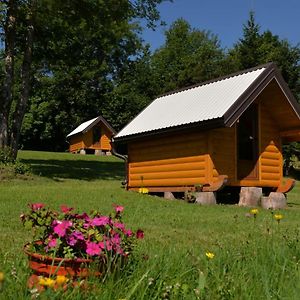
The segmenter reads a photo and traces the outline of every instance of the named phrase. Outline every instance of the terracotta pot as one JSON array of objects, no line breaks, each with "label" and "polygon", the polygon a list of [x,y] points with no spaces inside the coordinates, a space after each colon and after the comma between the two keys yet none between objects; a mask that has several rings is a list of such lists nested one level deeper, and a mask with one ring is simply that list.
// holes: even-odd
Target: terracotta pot
[{"label": "terracotta pot", "polygon": [[32,270],[34,274],[40,276],[40,275],[48,277],[54,275],[61,275],[71,277],[78,277],[99,276],[102,274],[98,271],[94,271],[89,267],[95,262],[91,259],[79,259],[81,258],[74,259],[54,258],[49,256],[31,252],[29,248],[29,244],[24,245],[24,253],[28,256],[29,262],[29,266]]}]

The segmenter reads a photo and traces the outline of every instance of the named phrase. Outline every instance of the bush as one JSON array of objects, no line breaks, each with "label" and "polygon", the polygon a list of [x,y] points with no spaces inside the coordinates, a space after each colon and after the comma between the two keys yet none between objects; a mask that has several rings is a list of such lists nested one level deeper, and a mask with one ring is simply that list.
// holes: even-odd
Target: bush
[{"label": "bush", "polygon": [[14,161],[12,149],[9,147],[5,147],[2,149],[0,149],[0,163],[6,164],[10,163],[14,163],[15,159]]},{"label": "bush", "polygon": [[19,162],[21,161],[16,160],[13,166],[14,170],[15,175],[16,174],[20,174],[22,175],[26,174],[31,173],[31,170],[29,165]]}]

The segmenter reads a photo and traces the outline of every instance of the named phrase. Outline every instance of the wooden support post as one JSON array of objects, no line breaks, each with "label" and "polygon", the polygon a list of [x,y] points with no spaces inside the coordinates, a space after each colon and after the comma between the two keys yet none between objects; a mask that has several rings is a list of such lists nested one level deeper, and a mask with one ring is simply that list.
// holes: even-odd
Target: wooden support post
[{"label": "wooden support post", "polygon": [[164,198],[170,200],[175,200],[175,198],[172,192],[164,192]]},{"label": "wooden support post", "polygon": [[195,199],[196,197],[195,203],[203,205],[215,205],[217,203],[216,200],[216,193],[214,192],[196,192],[195,195]]},{"label": "wooden support post", "polygon": [[286,207],[286,198],[284,194],[283,193],[275,192],[271,192],[269,196],[267,197],[263,197],[261,201],[261,206],[265,209],[282,209]]},{"label": "wooden support post", "polygon": [[262,188],[254,187],[241,187],[239,203],[238,205],[241,206],[250,207],[254,207],[259,205],[262,195]]}]

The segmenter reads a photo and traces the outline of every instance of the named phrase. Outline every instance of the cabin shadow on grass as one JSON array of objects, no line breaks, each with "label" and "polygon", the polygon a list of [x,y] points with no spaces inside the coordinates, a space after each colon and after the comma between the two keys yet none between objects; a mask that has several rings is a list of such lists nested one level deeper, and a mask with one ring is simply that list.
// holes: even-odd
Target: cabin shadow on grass
[{"label": "cabin shadow on grass", "polygon": [[122,180],[124,177],[124,164],[121,160],[120,162],[116,161],[115,162],[111,161],[97,161],[77,160],[73,160],[35,159],[20,159],[22,163],[30,164],[33,174],[49,178],[58,181],[61,179],[74,179],[90,181],[95,180]]}]

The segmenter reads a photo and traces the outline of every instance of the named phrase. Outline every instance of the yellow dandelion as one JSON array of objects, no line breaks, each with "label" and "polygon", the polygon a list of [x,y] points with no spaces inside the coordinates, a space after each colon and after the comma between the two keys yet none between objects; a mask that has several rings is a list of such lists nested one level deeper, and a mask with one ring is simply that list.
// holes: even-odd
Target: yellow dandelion
[{"label": "yellow dandelion", "polygon": [[56,281],[50,278],[46,278],[41,276],[39,278],[38,284],[42,286],[53,287],[55,285]]},{"label": "yellow dandelion", "polygon": [[258,214],[258,209],[251,209],[250,212],[251,214],[256,215]]},{"label": "yellow dandelion", "polygon": [[68,278],[66,276],[58,275],[56,278],[56,283],[60,286],[68,282]]},{"label": "yellow dandelion", "polygon": [[206,257],[209,259],[213,259],[215,255],[214,253],[210,252],[206,252]]},{"label": "yellow dandelion", "polygon": [[149,192],[150,191],[146,188],[139,188],[139,191],[138,192],[142,194],[148,194]]},{"label": "yellow dandelion", "polygon": [[0,283],[3,282],[5,277],[3,272],[0,272]]},{"label": "yellow dandelion", "polygon": [[278,222],[280,222],[281,219],[283,219],[283,215],[281,214],[274,214],[274,219]]}]

